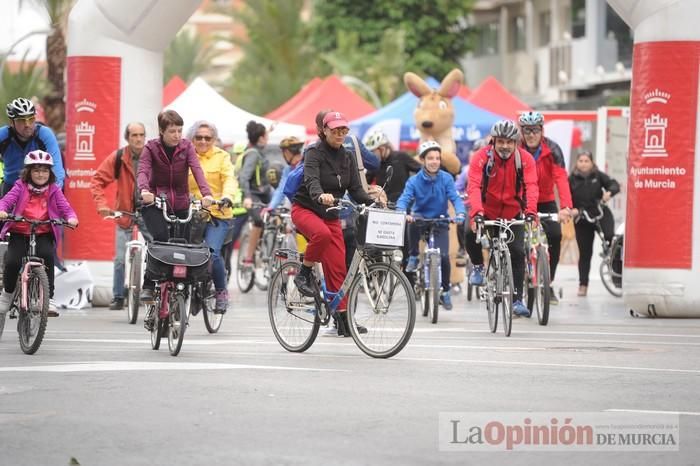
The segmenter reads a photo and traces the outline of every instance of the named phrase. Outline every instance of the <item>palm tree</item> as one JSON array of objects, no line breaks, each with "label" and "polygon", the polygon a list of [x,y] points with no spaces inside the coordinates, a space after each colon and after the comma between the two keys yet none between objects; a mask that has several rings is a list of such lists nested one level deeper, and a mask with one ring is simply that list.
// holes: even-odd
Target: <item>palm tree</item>
[{"label": "palm tree", "polygon": [[175,74],[188,83],[207,70],[210,65],[212,60],[220,53],[214,49],[212,43],[194,32],[181,30],[171,42],[164,55],[164,70],[163,74],[164,84],[168,82]]},{"label": "palm tree", "polygon": [[[37,62],[32,60],[27,60],[27,53],[26,51],[20,62],[19,69],[14,72],[10,72],[7,62],[4,63],[4,67],[0,84],[0,102],[4,103],[9,102],[19,96],[30,98],[43,96],[48,88],[48,84],[44,76],[44,71],[42,67],[39,67]],[[5,112],[1,113],[5,118]]]},{"label": "palm tree", "polygon": [[[65,89],[64,75],[66,66],[67,47],[65,38],[68,16],[75,0],[31,0],[31,2],[43,9],[47,14],[52,32],[47,36],[46,44],[47,77],[49,85],[49,89],[43,100],[47,125],[57,132],[63,131],[65,124],[65,107],[64,103]],[[20,9],[26,1],[20,0]]]},{"label": "palm tree", "polygon": [[247,0],[242,10],[228,13],[233,15],[245,25],[248,36],[243,39],[235,38],[231,41],[242,49],[244,56],[235,67],[229,80],[225,86],[225,95],[238,105],[254,113],[260,114],[265,113],[275,108],[297,92],[308,79],[315,75],[311,65],[314,61],[308,42],[308,25],[302,21],[300,13],[304,4],[304,0]]}]

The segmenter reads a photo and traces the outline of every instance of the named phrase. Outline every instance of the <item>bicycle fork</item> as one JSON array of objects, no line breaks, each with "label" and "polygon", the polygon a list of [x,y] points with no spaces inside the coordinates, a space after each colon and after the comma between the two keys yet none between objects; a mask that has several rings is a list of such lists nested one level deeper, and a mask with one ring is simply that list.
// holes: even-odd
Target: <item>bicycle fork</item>
[{"label": "bicycle fork", "polygon": [[[41,262],[35,261],[27,261],[24,266],[21,275],[21,293],[20,310],[29,310],[28,299],[28,289],[29,275],[31,270],[35,267],[42,267],[45,265]],[[39,299],[43,304],[44,298],[44,291],[43,287],[39,287]]]}]

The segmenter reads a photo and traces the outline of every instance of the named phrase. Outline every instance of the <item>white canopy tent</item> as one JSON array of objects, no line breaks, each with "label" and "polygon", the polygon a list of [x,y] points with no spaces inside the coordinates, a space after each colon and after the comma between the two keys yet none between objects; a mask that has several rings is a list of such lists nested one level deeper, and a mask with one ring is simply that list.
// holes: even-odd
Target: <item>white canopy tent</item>
[{"label": "white canopy tent", "polygon": [[206,120],[215,124],[218,128],[219,136],[224,144],[232,144],[239,141],[247,141],[246,125],[248,121],[254,120],[273,130],[269,132],[269,143],[276,144],[286,137],[295,136],[304,141],[306,137],[306,130],[304,126],[273,121],[250,113],[232,104],[215,90],[201,78],[196,78],[181,95],[165,108],[177,111],[182,117],[185,124],[184,128],[185,132],[196,120]]}]

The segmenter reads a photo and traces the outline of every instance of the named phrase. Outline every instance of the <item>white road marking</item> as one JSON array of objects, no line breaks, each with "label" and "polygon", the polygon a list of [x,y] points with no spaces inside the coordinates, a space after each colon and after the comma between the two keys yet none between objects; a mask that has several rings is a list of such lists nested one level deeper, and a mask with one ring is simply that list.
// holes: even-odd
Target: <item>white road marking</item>
[{"label": "white road marking", "polygon": [[673,411],[653,410],[624,409],[606,409],[605,412],[626,412],[637,413],[660,414],[672,414],[694,416],[700,416],[700,412]]},{"label": "white road marking", "polygon": [[273,366],[236,364],[181,362],[152,362],[130,361],[97,361],[95,362],[84,362],[60,363],[56,365],[26,366],[1,367],[0,372],[56,372],[60,373],[71,372],[92,372],[125,371],[188,370],[232,370],[245,369],[299,371],[332,372],[350,372],[345,370],[314,368]]}]

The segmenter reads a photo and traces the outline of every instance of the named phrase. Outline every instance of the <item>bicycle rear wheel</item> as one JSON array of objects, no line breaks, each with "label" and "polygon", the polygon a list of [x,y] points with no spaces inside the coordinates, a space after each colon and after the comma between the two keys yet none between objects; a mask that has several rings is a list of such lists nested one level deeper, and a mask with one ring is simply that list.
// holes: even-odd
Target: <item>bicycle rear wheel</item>
[{"label": "bicycle rear wheel", "polygon": [[429,293],[431,297],[430,316],[431,323],[436,324],[438,320],[439,305],[440,299],[441,284],[439,283],[438,276],[439,273],[438,268],[440,265],[439,256],[431,255],[429,259],[430,288]]},{"label": "bicycle rear wheel", "polygon": [[512,327],[513,305],[513,298],[514,288],[510,254],[506,248],[505,250],[501,250],[500,265],[500,273],[502,277],[501,302],[504,333],[507,338],[511,335]]},{"label": "bicycle rear wheel", "polygon": [[216,301],[216,292],[212,281],[209,280],[200,285],[201,294],[200,298],[203,312],[203,317],[206,329],[210,333],[215,333],[219,330],[223,320],[224,314],[215,313]]},{"label": "bicycle rear wheel", "polygon": [[[397,266],[384,263],[375,263],[368,266],[365,273],[358,273],[350,287],[348,301],[347,316],[351,334],[358,347],[366,354],[375,358],[389,358],[400,352],[409,341],[415,324],[416,312],[415,298],[409,281]],[[362,334],[358,330],[358,325],[365,327],[368,331]]]},{"label": "bicycle rear wheel", "polygon": [[[27,309],[19,311],[18,331],[20,347],[25,354],[34,354],[39,348],[42,342],[45,332],[48,318],[49,296],[49,284],[47,274],[43,267],[34,267],[30,270],[27,282]],[[20,282],[17,286],[21,286]]]},{"label": "bicycle rear wheel", "polygon": [[271,269],[269,262],[273,260],[273,253],[275,241],[275,231],[265,231],[262,237],[256,248],[254,259],[255,263],[254,282],[256,287],[262,291],[266,291],[271,277],[270,273]]},{"label": "bicycle rear wheel", "polygon": [[550,307],[550,280],[549,261],[547,251],[545,246],[538,246],[537,251],[536,288],[535,299],[535,305],[539,324],[543,326],[547,326]]},{"label": "bicycle rear wheel", "polygon": [[249,238],[249,234],[246,232],[241,238],[239,245],[237,260],[237,281],[239,289],[243,293],[249,292],[253,287],[255,280],[255,272],[254,267],[243,263],[247,250]]},{"label": "bicycle rear wheel", "polygon": [[131,264],[129,278],[129,284],[127,292],[127,319],[129,324],[134,324],[137,322],[140,304],[140,298],[142,274],[141,270],[143,261],[142,252],[139,248],[138,250],[135,250],[131,258],[132,262]]},{"label": "bicycle rear wheel", "polygon": [[299,272],[300,266],[299,262],[289,261],[283,264],[272,278],[268,290],[268,312],[272,329],[276,338],[283,348],[291,352],[302,352],[307,350],[313,343],[317,337],[320,326],[316,300],[302,295],[295,286],[294,279]]},{"label": "bicycle rear wheel", "polygon": [[188,320],[185,298],[180,292],[175,292],[170,295],[169,311],[167,327],[168,335],[168,341],[169,351],[172,356],[177,356],[181,349]]},{"label": "bicycle rear wheel", "polygon": [[480,299],[484,301],[487,313],[490,332],[495,334],[498,324],[498,303],[496,291],[497,288],[496,277],[497,272],[494,257],[490,256],[484,278],[484,284],[478,288],[481,295]]},{"label": "bicycle rear wheel", "polygon": [[165,326],[165,321],[160,319],[159,312],[159,301],[156,301],[156,304],[151,304],[147,306],[147,315],[152,312],[154,316],[154,322],[152,330],[150,332],[151,345],[153,350],[158,350],[160,346],[161,339],[163,335]]}]

